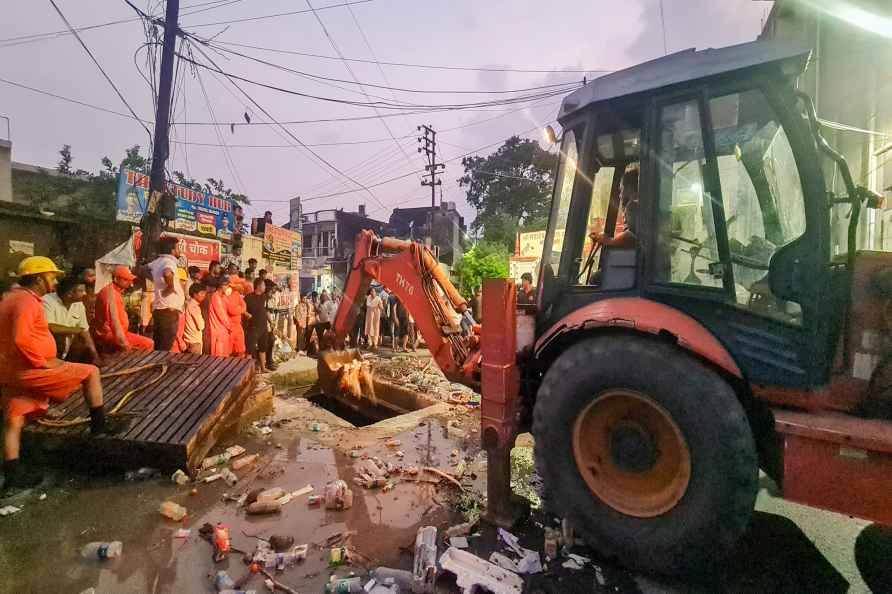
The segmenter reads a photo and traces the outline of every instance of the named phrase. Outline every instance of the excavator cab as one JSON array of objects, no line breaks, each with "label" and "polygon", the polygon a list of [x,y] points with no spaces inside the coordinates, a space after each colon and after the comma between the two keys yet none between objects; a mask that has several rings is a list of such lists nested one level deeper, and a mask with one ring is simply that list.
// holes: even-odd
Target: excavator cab
[{"label": "excavator cab", "polygon": [[[725,48],[681,52],[599,78],[565,98],[558,117],[563,130],[551,213],[541,260],[534,341],[520,368],[523,401],[531,412],[537,462],[552,509],[569,511],[587,541],[600,543],[630,566],[661,572],[689,571],[723,558],[746,528],[756,495],[759,466],[772,476],[790,499],[886,523],[892,522],[892,506],[885,495],[892,486],[892,398],[885,376],[892,377],[888,315],[892,301],[892,254],[856,251],[861,209],[879,207],[882,197],[855,185],[844,159],[824,140],[810,98],[796,89],[796,80],[808,64],[810,52],[775,42],[759,41]],[[849,225],[843,245],[832,242],[830,210],[847,206]],[[824,171],[839,173],[846,194],[829,193]]]}]

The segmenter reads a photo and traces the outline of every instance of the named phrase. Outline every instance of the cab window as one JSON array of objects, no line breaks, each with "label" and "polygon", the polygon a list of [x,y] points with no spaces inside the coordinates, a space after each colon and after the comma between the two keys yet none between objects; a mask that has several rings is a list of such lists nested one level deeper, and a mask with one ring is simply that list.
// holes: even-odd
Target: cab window
[{"label": "cab window", "polygon": [[571,128],[564,133],[561,149],[561,160],[556,180],[553,211],[551,216],[553,221],[551,225],[552,231],[551,237],[546,239],[549,243],[548,249],[545,254],[546,261],[550,266],[553,275],[557,274],[559,269],[562,250],[576,177],[579,153],[576,135]]}]

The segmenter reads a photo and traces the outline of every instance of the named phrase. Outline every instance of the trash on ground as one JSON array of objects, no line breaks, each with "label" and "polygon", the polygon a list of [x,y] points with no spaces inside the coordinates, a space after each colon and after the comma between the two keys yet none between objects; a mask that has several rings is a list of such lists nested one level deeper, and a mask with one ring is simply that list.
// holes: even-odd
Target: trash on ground
[{"label": "trash on ground", "polygon": [[191,529],[181,528],[175,532],[175,538],[179,539],[183,539],[188,538],[191,534]]},{"label": "trash on ground", "polygon": [[420,527],[416,535],[413,571],[413,593],[430,593],[434,592],[437,573],[436,557],[437,553],[437,529],[432,526]]},{"label": "trash on ground", "polygon": [[245,453],[246,449],[239,445],[235,445],[228,447],[225,451],[229,456],[230,459],[235,458]]},{"label": "trash on ground", "polygon": [[226,571],[222,570],[216,572],[213,580],[215,589],[219,592],[227,590],[234,590],[236,584]]},{"label": "trash on ground", "polygon": [[517,572],[517,567],[514,561],[513,561],[504,554],[497,552],[493,552],[489,558],[489,562],[511,572]]},{"label": "trash on ground", "polygon": [[121,541],[114,541],[110,542],[92,542],[85,545],[81,550],[81,556],[86,559],[100,560],[101,561],[118,558],[122,555],[123,545]]},{"label": "trash on ground", "polygon": [[269,502],[274,502],[280,499],[285,493],[284,489],[280,487],[273,487],[265,490],[259,493],[256,497],[256,502],[262,503]]},{"label": "trash on ground", "polygon": [[275,552],[283,552],[290,548],[294,545],[294,538],[290,535],[284,535],[274,534],[267,540]]},{"label": "trash on ground", "polygon": [[214,561],[219,562],[227,558],[231,550],[231,541],[228,527],[221,523],[217,523],[214,529],[214,538],[213,542],[214,546]]},{"label": "trash on ground", "polygon": [[232,470],[240,470],[240,469],[251,465],[258,459],[259,455],[257,454],[251,454],[251,455],[240,458],[234,461],[231,465]]},{"label": "trash on ground", "polygon": [[326,509],[335,510],[346,510],[351,508],[353,504],[353,498],[354,496],[352,491],[343,480],[335,480],[327,484],[324,491],[325,503]]},{"label": "trash on ground", "polygon": [[190,480],[190,478],[183,470],[179,469],[171,476],[171,481],[179,485],[186,485]]},{"label": "trash on ground", "polygon": [[187,514],[186,508],[172,501],[164,501],[159,508],[159,512],[164,516],[174,521],[180,522]]},{"label": "trash on ground", "polygon": [[47,494],[45,493],[41,493],[38,498],[39,501],[43,501],[46,500],[47,496]]},{"label": "trash on ground", "polygon": [[219,473],[228,485],[233,486],[238,482],[238,478],[232,471],[227,468],[223,468]]},{"label": "trash on ground", "polygon": [[574,570],[579,570],[583,569],[586,564],[590,563],[591,560],[588,558],[573,554],[568,554],[568,560],[563,563],[562,566],[564,568]]},{"label": "trash on ground", "polygon": [[335,576],[331,576],[330,582],[326,585],[325,590],[327,594],[355,594],[363,591],[362,580],[360,577],[338,578]]},{"label": "trash on ground", "polygon": [[337,547],[330,549],[329,562],[329,566],[333,568],[343,565],[350,562],[350,557],[348,549],[345,547]]},{"label": "trash on ground", "polygon": [[127,471],[124,476],[125,481],[141,481],[150,479],[157,476],[161,473],[158,469],[149,467],[142,467],[135,471]]},{"label": "trash on ground", "polygon": [[402,442],[398,439],[391,439],[384,443],[388,448],[392,448],[393,449],[400,447]]},{"label": "trash on ground", "polygon": [[534,575],[542,572],[543,568],[539,552],[526,549],[524,549],[525,553],[523,557],[516,563],[518,573],[526,575]]},{"label": "trash on ground", "polygon": [[445,533],[447,537],[465,536],[469,536],[477,526],[479,523],[479,517],[478,519],[450,527]]},{"label": "trash on ground", "polygon": [[516,536],[502,528],[498,528],[498,535],[500,540],[517,555],[522,557],[524,554],[524,549],[519,544],[519,540]]},{"label": "trash on ground", "polygon": [[371,574],[377,584],[387,584],[389,581],[396,585],[400,593],[408,593],[412,591],[413,579],[413,574],[409,571],[384,567],[380,567],[373,570]]},{"label": "trash on ground", "polygon": [[440,565],[442,569],[455,575],[457,584],[464,594],[471,594],[482,589],[488,590],[494,594],[520,594],[523,587],[523,581],[517,574],[481,559],[470,553],[451,547],[440,556]]},{"label": "trash on ground", "polygon": [[17,506],[8,505],[0,508],[0,516],[5,516],[14,514],[21,511],[21,508],[15,507]]},{"label": "trash on ground", "polygon": [[547,560],[553,560],[557,558],[560,546],[561,536],[559,531],[555,529],[546,527],[544,531],[544,552]]},{"label": "trash on ground", "polygon": [[463,549],[467,549],[469,545],[468,538],[466,537],[459,536],[457,537],[451,537],[449,540],[451,546],[456,548]]},{"label": "trash on ground", "polygon": [[246,513],[253,515],[276,513],[281,511],[281,505],[276,501],[256,501],[246,506]]}]

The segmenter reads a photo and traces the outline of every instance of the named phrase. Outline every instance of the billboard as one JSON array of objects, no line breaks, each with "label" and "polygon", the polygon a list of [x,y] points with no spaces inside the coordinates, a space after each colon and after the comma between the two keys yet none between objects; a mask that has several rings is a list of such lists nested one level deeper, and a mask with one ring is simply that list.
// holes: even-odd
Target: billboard
[{"label": "billboard", "polygon": [[[161,237],[177,237],[180,256],[177,264],[184,269],[194,265],[204,270],[208,269],[211,261],[221,261],[221,241],[191,236],[166,231],[161,234]],[[138,229],[134,231],[133,238],[134,260],[140,249],[142,240],[142,233]]]},{"label": "billboard", "polygon": [[[174,231],[204,235],[227,241],[231,240],[234,227],[234,202],[228,199],[198,191],[169,182],[166,189],[176,196],[176,220],[171,222]],[[135,223],[139,223],[147,205],[149,190],[149,176],[129,169],[121,169],[118,180],[117,203],[117,220]]]},{"label": "billboard", "polygon": [[301,237],[300,233],[276,226],[270,223],[265,223],[263,233],[263,256],[272,264],[288,270],[299,270],[301,266]]}]

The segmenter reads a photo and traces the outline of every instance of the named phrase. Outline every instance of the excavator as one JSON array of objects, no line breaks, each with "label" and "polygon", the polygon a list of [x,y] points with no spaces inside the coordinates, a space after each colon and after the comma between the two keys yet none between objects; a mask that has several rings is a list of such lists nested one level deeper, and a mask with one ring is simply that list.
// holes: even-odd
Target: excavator
[{"label": "excavator", "polygon": [[[825,140],[811,98],[797,89],[797,78],[806,70],[811,52],[778,42],[758,41],[724,48],[683,51],[598,78],[565,97],[560,108],[560,156],[533,306],[518,306],[513,280],[494,279],[483,282],[482,325],[470,319],[467,304],[424,245],[363,232],[358,236],[342,303],[333,324],[334,347],[342,349],[371,281],[380,283],[404,302],[445,377],[481,391],[481,439],[488,459],[488,519],[501,525],[512,521],[509,453],[519,432],[532,431],[545,508],[570,521],[586,542],[628,567],[664,574],[706,571],[729,556],[749,526],[763,470],[789,500],[890,525],[892,516],[892,254],[858,249],[864,226],[882,205],[882,196],[855,184],[845,159]],[[356,352],[332,350],[320,356],[320,377],[357,359]],[[831,215],[848,222],[846,231],[832,231]],[[623,234],[632,241],[603,241]],[[840,194],[828,179],[842,180]]]}]

